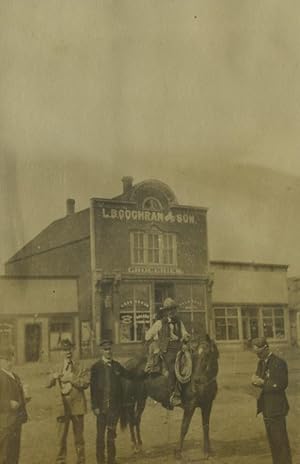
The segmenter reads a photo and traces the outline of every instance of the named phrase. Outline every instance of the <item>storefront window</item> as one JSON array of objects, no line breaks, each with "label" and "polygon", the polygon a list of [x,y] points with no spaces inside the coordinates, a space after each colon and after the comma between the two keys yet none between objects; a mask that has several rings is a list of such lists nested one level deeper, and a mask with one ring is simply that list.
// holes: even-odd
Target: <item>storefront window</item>
[{"label": "storefront window", "polygon": [[120,342],[124,343],[127,342],[142,341],[145,333],[150,326],[150,287],[146,284],[134,284],[136,285],[124,284],[120,290],[121,301],[120,312]]},{"label": "storefront window", "polygon": [[50,350],[56,350],[61,348],[61,341],[64,339],[68,339],[72,341],[73,339],[72,327],[72,323],[71,322],[63,321],[54,321],[56,322],[51,322],[50,327]]},{"label": "storefront window", "polygon": [[214,312],[215,316],[215,320],[216,338],[218,340],[239,340],[238,319],[238,312],[236,308],[215,308]]},{"label": "storefront window", "polygon": [[283,308],[266,308],[262,310],[263,320],[264,336],[267,338],[276,338],[278,339],[285,338],[284,312]]},{"label": "storefront window", "polygon": [[206,323],[205,300],[205,287],[197,284],[193,285],[187,284],[176,284],[176,297],[178,305],[178,313],[186,328],[190,333],[201,333],[206,331]]}]

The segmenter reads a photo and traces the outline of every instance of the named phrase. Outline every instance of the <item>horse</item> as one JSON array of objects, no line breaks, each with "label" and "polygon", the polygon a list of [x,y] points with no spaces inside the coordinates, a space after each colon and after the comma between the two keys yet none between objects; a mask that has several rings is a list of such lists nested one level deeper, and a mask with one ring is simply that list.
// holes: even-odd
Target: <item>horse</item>
[{"label": "horse", "polygon": [[[202,415],[203,437],[203,449],[205,457],[208,458],[212,452],[209,433],[209,423],[213,402],[217,393],[217,380],[219,351],[214,341],[206,333],[205,338],[198,336],[193,336],[188,345],[189,353],[191,353],[192,367],[192,372],[189,382],[181,385],[181,394],[183,414],[180,433],[179,445],[175,452],[175,458],[180,459],[182,455],[184,440],[188,431],[190,423],[196,409],[200,407]],[[142,415],[146,405],[146,400],[149,396],[167,409],[169,404],[169,395],[168,380],[167,376],[158,374],[153,376],[149,375],[143,381],[129,380],[124,380],[124,406],[120,421],[121,429],[124,429],[129,423],[132,444],[136,452],[141,451],[142,443],[140,427]],[[146,357],[139,356],[139,359],[129,360],[126,368],[134,366],[134,370],[138,371],[145,366]]]}]

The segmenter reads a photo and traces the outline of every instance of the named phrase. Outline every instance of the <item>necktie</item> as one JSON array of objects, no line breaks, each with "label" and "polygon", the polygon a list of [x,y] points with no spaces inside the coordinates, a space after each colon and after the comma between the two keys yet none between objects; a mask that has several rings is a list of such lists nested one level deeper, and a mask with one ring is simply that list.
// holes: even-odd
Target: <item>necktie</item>
[{"label": "necktie", "polygon": [[72,373],[73,363],[71,360],[69,360],[67,366],[66,367],[66,371],[70,370]]}]

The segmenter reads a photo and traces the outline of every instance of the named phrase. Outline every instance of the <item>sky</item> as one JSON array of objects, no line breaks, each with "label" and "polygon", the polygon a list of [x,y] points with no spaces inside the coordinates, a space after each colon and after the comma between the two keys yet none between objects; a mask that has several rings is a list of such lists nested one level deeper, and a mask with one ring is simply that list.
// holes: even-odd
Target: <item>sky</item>
[{"label": "sky", "polygon": [[132,175],[135,183],[151,177],[160,179],[173,189],[180,203],[208,207],[209,247],[210,259],[290,264],[289,275],[300,275],[299,245],[300,229],[299,208],[300,188],[300,3],[295,0],[197,0],[50,0],[1,0],[0,5],[0,265],[52,221],[65,215],[65,201],[70,197],[76,199],[76,210],[87,208],[91,197],[111,197],[121,193],[121,176]]}]

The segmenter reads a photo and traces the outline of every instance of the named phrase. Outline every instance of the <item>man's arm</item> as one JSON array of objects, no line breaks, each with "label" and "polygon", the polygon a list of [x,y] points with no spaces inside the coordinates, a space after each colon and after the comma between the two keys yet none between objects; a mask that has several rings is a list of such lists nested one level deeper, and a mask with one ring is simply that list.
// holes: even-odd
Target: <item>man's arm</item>
[{"label": "man's arm", "polygon": [[145,335],[145,340],[147,341],[151,341],[149,340],[153,339],[158,336],[158,334],[161,329],[162,325],[161,320],[157,320],[148,330]]},{"label": "man's arm", "polygon": [[73,386],[78,389],[81,390],[87,389],[90,383],[90,374],[88,370],[81,365],[80,365],[78,373],[74,376],[71,382],[72,386]]}]

